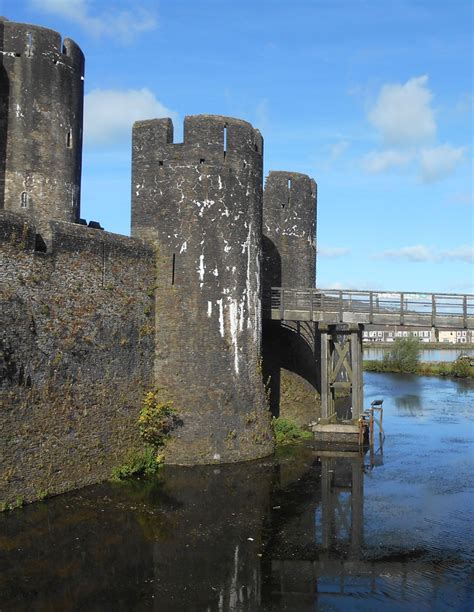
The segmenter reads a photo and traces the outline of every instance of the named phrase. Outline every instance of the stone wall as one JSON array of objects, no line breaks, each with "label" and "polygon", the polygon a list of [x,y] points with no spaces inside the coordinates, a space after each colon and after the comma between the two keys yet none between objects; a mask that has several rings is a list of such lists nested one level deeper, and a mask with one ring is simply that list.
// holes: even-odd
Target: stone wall
[{"label": "stone wall", "polygon": [[0,439],[0,502],[11,502],[18,498],[28,501],[43,495],[65,491],[109,477],[112,467],[123,462],[130,450],[139,447],[136,422],[144,391],[153,385],[153,357],[155,252],[141,241],[63,222],[51,222],[51,251],[37,251],[36,229],[20,216],[0,211],[0,420],[2,427]]}]

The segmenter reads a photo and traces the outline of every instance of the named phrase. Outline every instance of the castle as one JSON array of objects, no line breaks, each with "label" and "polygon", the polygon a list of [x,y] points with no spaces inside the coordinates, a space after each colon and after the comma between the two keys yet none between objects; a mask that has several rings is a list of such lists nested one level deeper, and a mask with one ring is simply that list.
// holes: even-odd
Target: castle
[{"label": "castle", "polygon": [[249,123],[228,117],[201,115],[184,118],[184,143],[174,143],[171,119],[140,120],[133,126],[131,238],[103,231],[97,223],[85,224],[80,215],[84,58],[79,46],[54,31],[1,19],[0,26],[0,417],[2,425],[0,444],[0,501],[35,500],[44,492],[57,493],[105,479],[113,469],[141,446],[136,423],[144,394],[154,388],[173,405],[180,420],[165,448],[166,462],[186,465],[241,461],[267,456],[274,448],[265,382],[268,387],[273,415],[281,410],[281,376],[313,401],[317,382],[314,378],[315,343],[313,323],[303,330],[291,323],[264,321],[262,341],[262,292],[272,286],[315,286],[315,226],[316,184],[308,176],[290,172],[270,172],[263,191],[263,138]]}]

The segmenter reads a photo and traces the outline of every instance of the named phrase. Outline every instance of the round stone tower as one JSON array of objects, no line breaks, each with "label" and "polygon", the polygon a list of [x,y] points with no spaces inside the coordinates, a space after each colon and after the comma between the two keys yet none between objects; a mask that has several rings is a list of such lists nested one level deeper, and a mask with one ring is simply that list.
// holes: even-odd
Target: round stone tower
[{"label": "round stone tower", "polygon": [[49,221],[53,219],[74,222],[79,220],[83,105],[84,57],[78,45],[67,37],[62,41],[59,33],[45,28],[13,22],[0,18],[0,208],[27,215],[39,230],[47,233]]},{"label": "round stone tower", "polygon": [[262,136],[249,123],[228,117],[201,115],[184,118],[184,143],[173,144],[173,124],[168,118],[135,123],[133,134],[132,191],[132,235],[155,243],[157,247],[157,277],[155,281],[156,321],[155,381],[164,397],[173,401],[181,421],[167,447],[167,461],[180,464],[229,462],[260,457],[271,453],[273,444],[261,376],[261,328],[260,261],[262,198]]},{"label": "round stone tower", "polygon": [[292,172],[276,171],[269,173],[265,185],[263,215],[263,232],[264,236],[263,261],[265,284],[270,283],[274,286],[289,288],[307,288],[315,286],[316,274],[316,246],[315,242],[316,226],[316,182],[307,175]]},{"label": "round stone tower", "polygon": [[[316,182],[308,176],[300,173],[278,171],[270,172],[265,185],[263,215],[263,261],[264,299],[269,300],[271,287],[294,288],[314,288],[316,278]],[[316,327],[313,322],[278,321],[265,319],[263,329],[263,358],[264,379],[268,380],[271,410],[274,415],[292,419],[305,426],[320,415],[316,396],[319,386],[317,362],[319,358]]]}]

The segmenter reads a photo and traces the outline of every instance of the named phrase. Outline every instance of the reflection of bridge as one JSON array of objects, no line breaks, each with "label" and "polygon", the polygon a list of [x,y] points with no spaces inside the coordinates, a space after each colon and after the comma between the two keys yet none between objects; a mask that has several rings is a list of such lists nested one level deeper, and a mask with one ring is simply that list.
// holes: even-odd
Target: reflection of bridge
[{"label": "reflection of bridge", "polygon": [[[272,601],[273,609],[298,610],[302,612],[318,609],[354,609],[358,604],[364,607],[378,599],[382,608],[382,600],[387,597],[413,604],[422,597],[429,609],[436,609],[440,589],[446,582],[446,566],[423,558],[419,550],[394,549],[382,550],[373,545],[366,546],[364,542],[364,475],[381,462],[383,456],[364,456],[357,452],[342,452],[315,449],[321,469],[321,486],[313,490],[313,497],[294,509],[290,517],[292,523],[278,522],[271,543],[271,580],[264,586],[266,599]],[[294,524],[304,531],[307,541],[296,538],[292,542],[290,534],[294,533]],[[294,507],[294,490],[288,487],[288,494]],[[459,562],[452,560],[453,567]]]},{"label": "reflection of bridge", "polygon": [[446,294],[431,294],[396,292],[343,290],[325,290],[310,288],[303,289],[272,288],[270,304],[267,300],[265,315],[274,320],[284,320],[311,321],[326,324],[368,324],[397,325],[460,329],[474,329],[474,295]]},{"label": "reflection of bridge", "polygon": [[[460,329],[474,329],[474,295],[446,294],[429,294],[379,291],[327,290],[311,288],[272,288],[270,294],[264,296],[263,313],[267,320],[305,322],[316,327],[320,341],[321,420],[314,430],[320,437],[332,440],[348,436],[355,439],[358,429],[356,425],[358,417],[363,411],[362,358],[362,328],[368,324],[395,325]],[[352,423],[336,424],[335,398],[340,390],[348,390],[352,396]]]}]

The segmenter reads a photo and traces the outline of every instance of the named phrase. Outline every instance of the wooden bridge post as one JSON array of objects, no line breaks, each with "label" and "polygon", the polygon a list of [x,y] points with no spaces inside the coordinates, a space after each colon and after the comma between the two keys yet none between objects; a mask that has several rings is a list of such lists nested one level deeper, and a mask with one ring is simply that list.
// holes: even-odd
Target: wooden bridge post
[{"label": "wooden bridge post", "polygon": [[[352,396],[352,418],[357,419],[363,411],[362,347],[362,326],[360,325],[350,327],[345,324],[320,326],[321,354],[321,421],[326,423],[334,421],[335,415],[335,393],[338,388],[350,388]],[[340,378],[342,372],[343,376],[345,371],[346,380]],[[348,344],[348,340],[350,344],[350,351]]]},{"label": "wooden bridge post", "polygon": [[351,331],[351,350],[352,384],[352,419],[358,419],[363,410],[363,380],[362,357],[362,326],[358,326],[358,329]]},{"label": "wooden bridge post", "polygon": [[330,363],[330,353],[328,345],[329,339],[327,328],[320,328],[321,352],[321,365],[320,363],[321,371],[321,419],[329,419],[329,408],[331,392],[329,384],[330,376],[329,377]]}]

